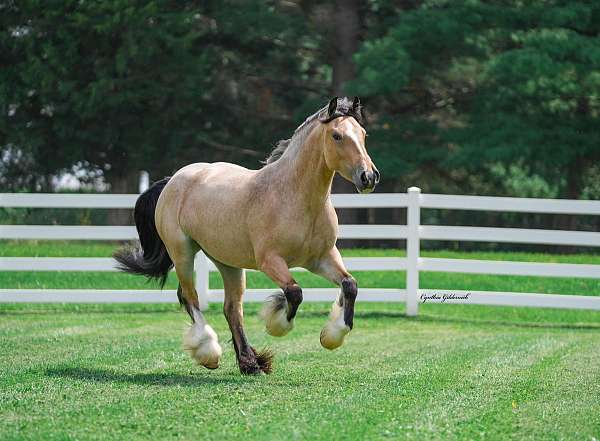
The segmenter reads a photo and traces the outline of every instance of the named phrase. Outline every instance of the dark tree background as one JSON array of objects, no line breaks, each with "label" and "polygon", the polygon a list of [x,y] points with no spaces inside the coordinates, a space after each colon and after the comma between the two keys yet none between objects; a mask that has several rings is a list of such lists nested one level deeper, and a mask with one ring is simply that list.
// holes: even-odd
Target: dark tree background
[{"label": "dark tree background", "polygon": [[[256,168],[278,138],[286,137],[308,115],[334,95],[360,95],[369,115],[368,147],[384,178],[381,191],[402,191],[414,184],[428,192],[600,199],[600,3],[596,1],[536,0],[429,0],[169,1],[105,0],[98,2],[63,0],[0,0],[0,191],[54,191],[55,176],[76,170],[82,182],[103,178],[111,192],[136,192],[139,172],[146,169],[155,180],[190,162],[225,160]],[[350,210],[342,212],[342,222],[401,220],[403,212],[377,214]],[[536,220],[549,227],[574,228],[574,217]],[[495,214],[487,223],[522,224],[534,220]],[[353,191],[341,181],[335,183],[334,191]],[[432,221],[445,219],[446,213],[430,213]],[[457,214],[462,223],[482,220]],[[597,228],[585,219],[579,227]]]}]

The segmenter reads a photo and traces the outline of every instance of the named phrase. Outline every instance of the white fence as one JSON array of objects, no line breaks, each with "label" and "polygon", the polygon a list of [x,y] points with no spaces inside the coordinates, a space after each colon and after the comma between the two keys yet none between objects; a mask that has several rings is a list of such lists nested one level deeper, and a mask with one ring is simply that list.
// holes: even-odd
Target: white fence
[{"label": "white fence", "polygon": [[[406,257],[344,258],[349,271],[406,271],[406,289],[360,289],[359,301],[405,301],[407,315],[417,315],[419,301],[426,296],[429,302],[444,302],[444,295],[454,295],[452,303],[590,309],[600,310],[600,297],[573,295],[496,292],[469,290],[419,289],[419,273],[423,271],[455,272],[459,273],[559,277],[600,278],[600,265],[545,263],[434,258],[420,257],[420,240],[500,242],[600,247],[600,233],[594,232],[482,227],[420,225],[421,208],[585,215],[600,215],[600,201],[561,200],[421,194],[420,189],[413,187],[403,194],[333,195],[332,199],[336,208],[407,208],[407,225],[341,225],[339,237],[347,239],[406,239],[407,247]],[[106,290],[84,289],[72,290],[0,289],[0,302],[176,302],[176,293],[172,290]],[[136,227],[116,226],[0,225],[0,239],[87,240],[137,240]],[[81,194],[0,194],[0,207],[59,208],[131,208],[135,205],[136,195]],[[0,257],[0,271],[116,271],[112,258],[30,258]],[[208,289],[209,272],[217,269],[200,253],[196,260],[196,284],[202,306],[206,307],[209,301],[222,302],[223,291]],[[305,289],[305,301],[332,301],[337,289]],[[271,294],[272,290],[250,290],[245,295],[246,301],[260,301]]]}]

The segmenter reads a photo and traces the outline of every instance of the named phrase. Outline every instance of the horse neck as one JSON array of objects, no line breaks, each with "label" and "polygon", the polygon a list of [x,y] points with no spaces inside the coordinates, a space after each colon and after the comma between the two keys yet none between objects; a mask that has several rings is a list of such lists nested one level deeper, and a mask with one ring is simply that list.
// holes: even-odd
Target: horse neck
[{"label": "horse neck", "polygon": [[329,169],[324,158],[321,132],[318,125],[304,138],[304,142],[300,145],[291,146],[278,161],[273,164],[278,178],[276,182],[282,183],[280,190],[286,193],[286,198],[295,198],[305,210],[318,210],[323,208],[330,194],[333,178],[335,172]]}]

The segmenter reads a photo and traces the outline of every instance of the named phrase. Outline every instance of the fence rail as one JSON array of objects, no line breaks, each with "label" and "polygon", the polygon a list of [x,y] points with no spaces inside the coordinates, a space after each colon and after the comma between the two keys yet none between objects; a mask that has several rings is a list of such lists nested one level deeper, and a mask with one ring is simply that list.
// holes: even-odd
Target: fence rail
[{"label": "fence rail", "polygon": [[[421,257],[420,244],[421,240],[497,242],[600,247],[600,233],[594,232],[461,226],[420,225],[421,209],[470,210],[585,215],[600,215],[600,201],[588,201],[424,194],[413,186],[405,193],[397,194],[345,195],[331,195],[335,208],[407,208],[407,225],[340,225],[339,237],[345,239],[406,239],[406,257],[356,257],[343,259],[350,271],[406,271],[406,289],[361,289],[359,298],[363,301],[406,301],[408,315],[417,315],[419,301],[445,303],[444,296],[454,295],[453,303],[586,309],[600,310],[600,297],[574,295],[473,291],[458,291],[419,289],[419,272],[430,271],[482,274],[559,277],[600,278],[600,265],[453,259]],[[171,302],[176,300],[176,292],[169,290],[64,290],[0,289],[0,302]],[[0,239],[79,240],[137,240],[136,227],[120,226],[0,225]],[[78,194],[0,194],[0,207],[57,208],[133,208],[138,195]],[[116,271],[114,259],[108,258],[41,257],[2,257],[0,261],[0,271]],[[210,290],[208,284],[208,273],[218,269],[199,252],[195,262],[196,286],[203,308],[211,301],[222,302],[223,290]],[[335,294],[335,289],[304,289],[306,301],[331,300]],[[261,301],[273,291],[248,289],[245,297],[246,301]],[[305,271],[298,267],[293,271]]]}]

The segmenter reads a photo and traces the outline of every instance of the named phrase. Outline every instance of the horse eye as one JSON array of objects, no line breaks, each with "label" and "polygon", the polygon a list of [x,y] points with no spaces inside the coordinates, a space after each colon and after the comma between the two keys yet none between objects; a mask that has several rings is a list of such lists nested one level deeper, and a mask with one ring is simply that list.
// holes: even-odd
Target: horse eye
[{"label": "horse eye", "polygon": [[342,137],[342,135],[336,132],[337,133],[333,133],[332,136],[335,141],[341,141]]}]

